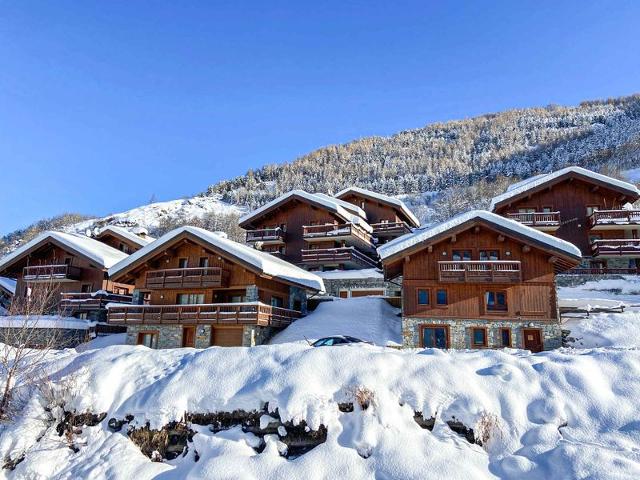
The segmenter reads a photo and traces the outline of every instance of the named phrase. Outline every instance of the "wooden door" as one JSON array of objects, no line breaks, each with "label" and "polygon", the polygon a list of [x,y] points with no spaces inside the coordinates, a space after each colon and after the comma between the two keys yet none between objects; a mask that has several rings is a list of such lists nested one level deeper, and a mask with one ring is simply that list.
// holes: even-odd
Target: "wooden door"
[{"label": "wooden door", "polygon": [[543,350],[541,331],[538,329],[523,329],[523,339],[524,349],[527,349],[534,353],[539,352]]},{"label": "wooden door", "polygon": [[211,345],[216,346],[242,346],[243,332],[242,327],[212,327],[211,341]]},{"label": "wooden door", "polygon": [[352,290],[351,293],[351,297],[354,298],[368,296],[383,296],[385,291],[376,289],[372,289],[370,290]]},{"label": "wooden door", "polygon": [[183,327],[182,334],[182,347],[195,347],[195,340],[196,326],[189,326],[187,327]]}]

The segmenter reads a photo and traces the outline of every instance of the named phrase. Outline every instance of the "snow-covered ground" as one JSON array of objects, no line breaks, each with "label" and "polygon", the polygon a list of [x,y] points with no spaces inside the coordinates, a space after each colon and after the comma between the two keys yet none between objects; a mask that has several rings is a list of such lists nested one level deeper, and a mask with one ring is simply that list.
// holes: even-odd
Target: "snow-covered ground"
[{"label": "snow-covered ground", "polygon": [[321,303],[316,310],[306,317],[295,322],[289,327],[272,338],[271,343],[276,344],[291,342],[301,342],[312,341],[325,336],[336,335],[351,335],[372,342],[377,345],[386,346],[400,345],[402,343],[401,336],[401,320],[398,314],[400,310],[391,306],[383,298],[369,297],[342,299]]},{"label": "snow-covered ground", "polygon": [[[570,325],[573,336],[584,335],[573,347],[536,354],[518,350],[441,351],[437,350],[398,350],[379,346],[310,348],[300,335],[314,337],[335,333],[349,333],[381,343],[399,336],[399,321],[395,310],[377,298],[350,299],[321,304],[317,311],[275,337],[272,345],[249,348],[226,348],[157,350],[121,345],[123,338],[97,339],[84,348],[51,353],[48,367],[51,377],[56,381],[67,410],[107,412],[106,420],[94,427],[85,427],[73,439],[79,450],[75,453],[58,434],[39,390],[33,391],[16,422],[0,424],[0,459],[25,458],[13,471],[0,470],[0,478],[184,479],[227,478],[322,479],[326,478],[447,479],[509,478],[514,479],[640,479],[640,337],[635,278],[613,283],[599,282],[561,290],[561,301],[582,301],[593,306],[601,300],[624,302],[625,314],[593,314]],[[327,441],[295,459],[281,456],[272,437],[261,454],[256,452],[257,437],[237,427],[215,434],[205,427],[194,426],[196,433],[185,456],[172,461],[152,462],[128,439],[125,430],[114,433],[107,428],[107,419],[134,415],[134,425],[158,428],[181,418],[185,412],[224,412],[260,409],[267,405],[270,412],[277,410],[283,421],[306,421],[311,429],[327,426]],[[454,417],[488,440],[481,446],[469,443],[445,424]],[[354,391],[364,387],[372,392],[371,406],[342,412],[337,404],[354,400]],[[424,430],[414,420],[414,411],[437,419],[432,431]]]}]

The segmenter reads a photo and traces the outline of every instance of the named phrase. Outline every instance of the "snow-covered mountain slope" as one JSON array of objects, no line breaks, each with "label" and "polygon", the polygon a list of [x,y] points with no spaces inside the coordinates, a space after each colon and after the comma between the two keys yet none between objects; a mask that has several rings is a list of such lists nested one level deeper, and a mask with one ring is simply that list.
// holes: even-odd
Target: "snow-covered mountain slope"
[{"label": "snow-covered mountain slope", "polygon": [[241,215],[246,212],[244,208],[226,203],[221,200],[219,195],[213,196],[197,196],[190,198],[148,204],[120,213],[110,215],[100,218],[83,221],[69,226],[67,230],[81,232],[108,225],[116,225],[126,227],[144,227],[151,231],[160,226],[162,219],[179,219],[200,218],[208,214],[228,215],[230,214]]}]

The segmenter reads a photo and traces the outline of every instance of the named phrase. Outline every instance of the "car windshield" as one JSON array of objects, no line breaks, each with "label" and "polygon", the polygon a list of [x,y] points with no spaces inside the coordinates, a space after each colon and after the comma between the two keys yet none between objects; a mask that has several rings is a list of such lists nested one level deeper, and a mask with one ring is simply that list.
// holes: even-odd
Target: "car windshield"
[{"label": "car windshield", "polygon": [[355,337],[349,336],[345,336],[345,337],[349,342],[356,343],[361,343],[364,341]]}]

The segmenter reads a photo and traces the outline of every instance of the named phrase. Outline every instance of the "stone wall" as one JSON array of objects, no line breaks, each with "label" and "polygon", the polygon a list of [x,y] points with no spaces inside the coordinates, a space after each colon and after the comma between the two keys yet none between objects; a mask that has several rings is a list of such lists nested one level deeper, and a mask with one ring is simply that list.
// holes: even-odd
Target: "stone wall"
[{"label": "stone wall", "polygon": [[391,295],[395,292],[399,292],[402,288],[397,284],[401,284],[401,281],[396,281],[395,283],[387,282],[382,278],[364,278],[360,279],[323,279],[327,294],[332,296],[339,297],[340,290],[348,290],[383,289],[385,295]]},{"label": "stone wall", "polygon": [[[136,345],[139,331],[159,331],[157,348],[161,349],[182,347],[182,325],[150,324],[146,325],[131,325],[127,326],[127,344],[132,345]],[[275,333],[276,329],[254,325],[243,325],[243,339],[242,346],[254,346],[263,344]],[[210,347],[211,335],[211,325],[206,325],[202,324],[196,326],[195,348],[206,348]]]},{"label": "stone wall", "polygon": [[296,309],[296,302],[299,302],[299,309],[303,316],[307,314],[307,294],[305,290],[301,288],[293,286],[290,286],[289,291],[289,309]]},{"label": "stone wall", "polygon": [[417,318],[403,317],[402,326],[403,346],[407,348],[420,348],[420,325],[426,324],[435,325],[448,325],[450,333],[450,347],[456,349],[471,349],[471,327],[486,327],[488,331],[488,348],[502,348],[500,328],[511,328],[511,340],[513,348],[523,348],[522,328],[538,328],[542,330],[544,351],[559,348],[562,342],[561,325],[557,322],[515,321],[517,320],[504,321],[473,319],[467,319]]},{"label": "stone wall", "polygon": [[577,286],[582,285],[590,281],[611,280],[624,279],[623,275],[611,274],[586,274],[564,275],[561,274],[556,276],[556,285],[559,287],[573,287]]},{"label": "stone wall", "polygon": [[[56,349],[67,348],[72,348],[90,340],[93,334],[93,330],[83,329],[38,328],[34,328],[28,333],[29,337],[29,347],[37,348],[49,345]],[[12,343],[11,340],[13,336],[12,332],[15,331],[15,341],[22,343],[24,336],[24,332],[20,332],[20,328],[15,329],[11,328],[3,328],[3,340],[8,343]]]}]

